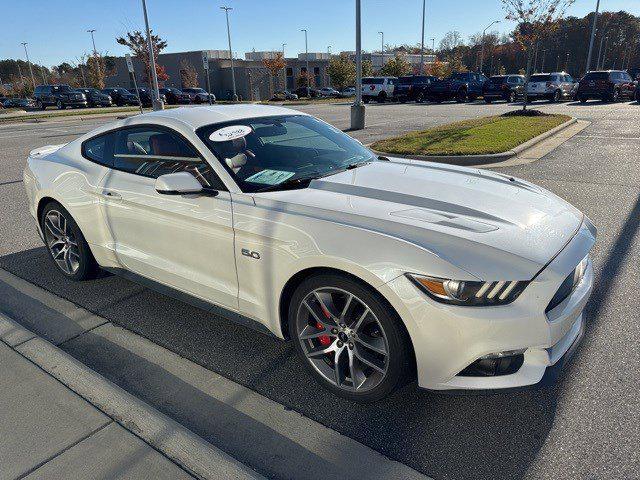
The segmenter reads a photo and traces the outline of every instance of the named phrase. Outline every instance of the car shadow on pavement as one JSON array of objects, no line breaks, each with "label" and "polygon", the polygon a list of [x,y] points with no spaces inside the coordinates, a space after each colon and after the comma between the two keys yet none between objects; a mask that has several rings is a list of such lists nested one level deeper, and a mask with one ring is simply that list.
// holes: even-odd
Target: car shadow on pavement
[{"label": "car shadow on pavement", "polygon": [[[72,283],[56,272],[43,247],[0,257],[0,267],[121,326],[137,333],[191,361],[220,374],[413,468],[437,479],[522,478],[538,455],[553,425],[558,397],[565,393],[563,379],[571,375],[572,362],[568,364],[558,384],[554,387],[490,395],[448,395],[418,390],[414,384],[408,385],[380,403],[361,405],[336,397],[319,386],[302,367],[291,345],[154,292],[116,276],[107,276],[88,282]],[[205,415],[213,409],[225,408],[178,379],[169,377],[169,389],[157,383],[162,376],[158,366],[136,357],[90,332],[64,344],[63,348],[122,387],[184,424],[205,438],[211,438],[221,426]],[[610,282],[618,271],[640,224],[640,204],[638,200],[606,261],[596,285]],[[587,325],[596,319],[605,299],[605,290],[597,288],[587,310]],[[255,437],[247,436],[247,443],[269,438],[287,448],[298,448],[257,424]],[[20,310],[19,302],[14,302],[13,309]],[[224,411],[232,418],[238,412]]]}]

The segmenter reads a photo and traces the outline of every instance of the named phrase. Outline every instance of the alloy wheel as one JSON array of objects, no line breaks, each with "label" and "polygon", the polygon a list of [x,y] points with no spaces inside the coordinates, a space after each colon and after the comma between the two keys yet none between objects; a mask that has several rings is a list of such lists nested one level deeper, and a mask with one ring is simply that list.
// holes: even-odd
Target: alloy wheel
[{"label": "alloy wheel", "polygon": [[60,211],[53,209],[46,213],[44,221],[44,231],[46,243],[53,259],[61,270],[67,274],[72,275],[76,273],[80,267],[80,253],[78,245],[78,241],[68,220]]},{"label": "alloy wheel", "polygon": [[389,345],[386,334],[380,322],[369,306],[362,300],[350,292],[334,287],[323,287],[314,290],[305,296],[298,308],[296,319],[296,332],[305,357],[314,369],[327,381],[338,388],[351,392],[363,392],[371,390],[378,386],[386,378],[389,362]]}]

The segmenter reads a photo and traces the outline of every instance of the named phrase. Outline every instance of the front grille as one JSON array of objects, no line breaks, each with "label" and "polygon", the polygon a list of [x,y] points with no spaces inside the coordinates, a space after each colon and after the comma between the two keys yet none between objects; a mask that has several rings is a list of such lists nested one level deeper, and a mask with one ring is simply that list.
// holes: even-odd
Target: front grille
[{"label": "front grille", "polygon": [[574,289],[581,281],[586,269],[587,259],[585,258],[565,279],[546,308],[544,313],[548,313],[570,296]]}]

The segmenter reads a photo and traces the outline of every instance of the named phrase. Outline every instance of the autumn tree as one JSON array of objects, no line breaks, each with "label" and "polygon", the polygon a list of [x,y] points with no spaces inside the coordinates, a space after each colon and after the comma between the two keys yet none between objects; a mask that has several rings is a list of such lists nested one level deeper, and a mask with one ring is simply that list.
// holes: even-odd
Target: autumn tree
[{"label": "autumn tree", "polygon": [[362,76],[364,77],[368,77],[373,75],[374,74],[372,62],[369,60],[363,60],[362,63],[361,67],[362,71]]},{"label": "autumn tree", "polygon": [[[269,90],[270,98],[273,94],[274,89],[272,81],[281,77],[280,73],[286,66],[286,62],[282,53],[277,51],[272,58],[265,58],[262,62],[264,67],[269,75]],[[283,90],[285,87],[283,84]]]},{"label": "autumn tree", "polygon": [[380,70],[380,74],[386,76],[390,76],[399,77],[407,74],[411,72],[412,68],[410,64],[406,59],[405,54],[396,54],[393,59],[389,60]]},{"label": "autumn tree", "polygon": [[[145,36],[139,31],[127,32],[125,36],[116,38],[117,43],[126,46],[131,50],[132,54],[142,62],[144,66],[144,76],[148,85],[152,84],[150,61],[148,45]],[[156,69],[156,74],[159,81],[165,81],[169,78],[164,67],[157,62],[159,53],[167,47],[167,42],[158,36],[151,33],[151,40]]]},{"label": "autumn tree", "polygon": [[434,76],[440,78],[444,78],[450,73],[450,69],[447,64],[437,59],[435,61],[430,63],[425,66],[425,74]]},{"label": "autumn tree", "polygon": [[297,77],[296,80],[296,86],[299,88],[305,88],[308,86],[310,88],[314,87],[315,82],[314,77],[313,75],[309,75],[307,71],[301,71]]},{"label": "autumn tree", "polygon": [[506,15],[505,19],[518,23],[514,35],[515,39],[527,56],[525,87],[523,110],[526,110],[528,101],[527,86],[531,73],[532,53],[535,46],[538,42],[544,39],[558,27],[558,22],[564,15],[568,7],[573,4],[575,0],[501,0]]},{"label": "autumn tree", "polygon": [[340,55],[332,57],[329,62],[328,73],[331,81],[331,85],[340,90],[355,84],[356,70],[355,64],[347,53],[341,53]]},{"label": "autumn tree", "polygon": [[199,87],[198,78],[198,72],[190,62],[183,58],[180,62],[180,66],[179,70],[182,88],[195,88]]}]

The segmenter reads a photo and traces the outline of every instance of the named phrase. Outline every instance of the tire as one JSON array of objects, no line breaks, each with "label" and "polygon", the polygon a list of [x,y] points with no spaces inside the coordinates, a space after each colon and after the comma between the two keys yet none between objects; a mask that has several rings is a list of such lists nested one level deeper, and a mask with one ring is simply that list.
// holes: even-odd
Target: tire
[{"label": "tire", "polygon": [[363,101],[366,105],[367,104],[370,102],[370,98],[368,97],[363,97]]},{"label": "tire", "polygon": [[485,103],[490,104],[492,103],[492,99],[490,98],[485,97],[484,99]]},{"label": "tire", "polygon": [[424,94],[423,92],[419,92],[415,99],[416,103],[423,103],[424,101]]},{"label": "tire", "polygon": [[510,103],[514,103],[515,101],[515,93],[512,91],[510,91],[506,99],[507,102]]},{"label": "tire", "polygon": [[[335,274],[320,274],[309,277],[301,283],[293,294],[289,308],[289,334],[302,361],[309,372],[319,383],[337,396],[364,403],[377,401],[387,396],[409,379],[414,370],[410,340],[400,319],[384,301],[378,292],[360,282],[345,275]],[[320,307],[319,298],[325,302],[325,308]],[[344,308],[350,296],[349,307]],[[349,312],[342,318],[345,309]],[[367,345],[377,348],[371,350]]]},{"label": "tire", "polygon": [[581,94],[578,98],[579,102],[583,104],[585,104],[588,100],[588,98],[582,95]]},{"label": "tire", "polygon": [[615,103],[620,101],[620,91],[617,89],[615,89],[611,97],[611,102],[613,102]]},{"label": "tire", "polygon": [[465,103],[467,102],[469,98],[468,99],[467,91],[464,89],[460,89],[456,94],[456,95],[455,99],[457,103]]},{"label": "tire", "polygon": [[555,90],[557,91],[554,91],[553,95],[550,100],[551,103],[559,103],[559,102],[561,98],[561,94],[560,90]]},{"label": "tire", "polygon": [[[52,200],[44,207],[40,220],[40,224],[45,239],[45,243],[49,257],[59,272],[72,281],[80,281],[95,278],[99,270],[98,265],[82,233],[73,218],[63,206]],[[51,227],[56,227],[56,217],[58,220],[57,229]],[[67,253],[64,253],[65,248]]]},{"label": "tire", "polygon": [[387,93],[383,91],[377,97],[377,102],[380,103],[385,103],[387,99]]},{"label": "tire", "polygon": [[45,110],[46,108],[46,107],[39,99],[37,102],[36,100],[35,108],[39,110]]},{"label": "tire", "polygon": [[56,104],[58,109],[60,110],[64,110],[66,107],[62,102],[61,100],[58,100]]}]

